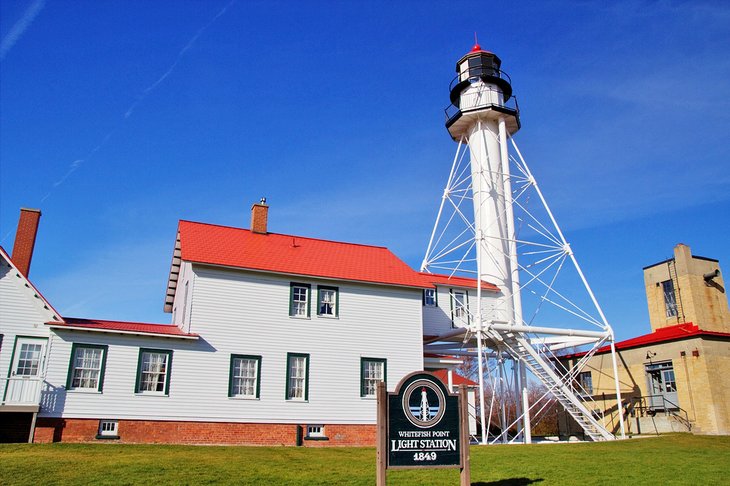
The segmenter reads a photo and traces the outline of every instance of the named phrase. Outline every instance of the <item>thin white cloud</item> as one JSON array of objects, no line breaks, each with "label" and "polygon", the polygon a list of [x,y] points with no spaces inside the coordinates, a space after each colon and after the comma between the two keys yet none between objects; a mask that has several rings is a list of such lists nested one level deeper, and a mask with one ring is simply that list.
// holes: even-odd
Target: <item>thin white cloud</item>
[{"label": "thin white cloud", "polygon": [[[124,113],[123,118],[125,120],[129,118],[139,104],[173,72],[185,54],[195,43],[202,34],[237,1],[231,0],[209,21],[198,30],[178,53],[174,61],[166,71],[153,83],[142,91],[142,92]],[[70,175],[80,168],[82,164],[90,158],[107,143],[117,129],[118,128],[114,128],[106,134],[102,141],[89,152],[85,157],[73,161],[70,165],[68,170],[60,179],[53,183],[51,190],[41,199],[41,203],[50,197],[54,189],[62,185]],[[42,3],[46,0],[37,0]]]},{"label": "thin white cloud", "polygon": [[0,60],[3,60],[7,54],[33,22],[45,5],[45,0],[35,0],[25,11],[21,17],[13,26],[5,37],[0,42]]},{"label": "thin white cloud", "polygon": [[125,119],[129,118],[135,109],[147,96],[151,92],[159,86],[175,69],[186,53],[197,41],[200,36],[220,17],[225,13],[236,0],[232,0],[222,8],[211,20],[198,30],[186,44],[178,53],[174,61],[164,73],[152,84],[143,90],[142,94],[133,102],[124,115]]}]

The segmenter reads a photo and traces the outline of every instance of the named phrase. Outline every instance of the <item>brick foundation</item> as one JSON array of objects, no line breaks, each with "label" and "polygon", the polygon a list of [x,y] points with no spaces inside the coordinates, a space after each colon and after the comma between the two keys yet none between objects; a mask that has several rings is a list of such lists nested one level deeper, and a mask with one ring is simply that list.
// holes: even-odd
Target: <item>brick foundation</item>
[{"label": "brick foundation", "polygon": [[[188,444],[282,446],[297,446],[298,425],[290,424],[224,423],[210,422],[119,420],[118,430],[119,440],[96,439],[100,420],[92,419],[38,418],[33,442],[110,442],[133,443]],[[327,440],[311,440],[303,438],[302,443],[304,447],[350,446],[374,446],[376,427],[372,425],[333,424],[324,426]],[[306,426],[302,425],[304,432]]]}]

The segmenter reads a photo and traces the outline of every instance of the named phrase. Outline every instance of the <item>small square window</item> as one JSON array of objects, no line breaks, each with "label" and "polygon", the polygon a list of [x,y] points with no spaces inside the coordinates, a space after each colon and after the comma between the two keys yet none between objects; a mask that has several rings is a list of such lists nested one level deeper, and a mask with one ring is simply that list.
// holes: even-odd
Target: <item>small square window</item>
[{"label": "small square window", "polygon": [[99,425],[97,438],[119,438],[118,431],[118,420],[100,420]]},{"label": "small square window", "polygon": [[321,438],[325,437],[325,429],[324,425],[307,425],[307,431],[306,438]]}]

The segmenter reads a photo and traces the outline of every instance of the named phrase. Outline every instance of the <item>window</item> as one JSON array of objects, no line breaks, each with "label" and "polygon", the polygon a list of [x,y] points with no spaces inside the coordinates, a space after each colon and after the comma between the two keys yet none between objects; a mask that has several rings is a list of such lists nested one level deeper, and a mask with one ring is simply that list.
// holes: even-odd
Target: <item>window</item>
[{"label": "window", "polygon": [[676,317],[678,316],[674,284],[670,279],[661,283],[662,288],[663,292],[666,316],[667,318]]},{"label": "window", "polygon": [[332,287],[318,286],[318,315],[321,316],[337,317],[339,304],[338,299],[338,288]]},{"label": "window", "polygon": [[376,397],[377,384],[380,382],[386,382],[387,374],[387,362],[385,359],[373,358],[366,358],[364,356],[361,360],[361,397]]},{"label": "window", "polygon": [[183,304],[182,315],[181,323],[184,324],[185,322],[186,316],[187,306],[189,287],[189,281],[185,281],[185,288]]},{"label": "window", "polygon": [[287,353],[287,374],[286,381],[287,385],[286,396],[287,400],[305,401],[308,400],[309,354],[301,354]]},{"label": "window", "polygon": [[229,386],[229,397],[246,398],[259,398],[260,390],[260,370],[261,356],[231,355]]},{"label": "window", "polygon": [[423,289],[423,305],[429,307],[433,307],[437,306],[436,289]]},{"label": "window", "polygon": [[290,283],[290,316],[295,317],[310,317],[309,294],[312,287],[308,284]]},{"label": "window", "polygon": [[593,394],[592,376],[590,371],[584,372],[579,373],[577,379],[578,383],[583,390],[579,390],[580,393]]},{"label": "window", "polygon": [[100,420],[99,425],[97,438],[99,439],[103,438],[112,439],[118,439],[118,420]]},{"label": "window", "polygon": [[142,348],[139,354],[136,387],[136,393],[168,395],[171,368],[172,354],[172,350],[164,350],[146,349]]},{"label": "window", "polygon": [[306,432],[306,439],[319,439],[326,438],[324,425],[307,425]]},{"label": "window", "polygon": [[67,389],[84,390],[101,392],[103,387],[103,383],[105,363],[108,346],[73,343],[72,348],[69,369],[66,386]]},{"label": "window", "polygon": [[469,323],[468,306],[468,292],[461,290],[450,290],[451,300],[452,327],[463,327]]}]

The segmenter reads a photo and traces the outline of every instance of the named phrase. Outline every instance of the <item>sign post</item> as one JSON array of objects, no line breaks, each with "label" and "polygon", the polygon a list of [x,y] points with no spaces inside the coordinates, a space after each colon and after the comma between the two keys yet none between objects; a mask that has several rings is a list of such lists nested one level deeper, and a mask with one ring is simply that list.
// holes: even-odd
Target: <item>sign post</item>
[{"label": "sign post", "polygon": [[470,485],[470,461],[466,388],[461,386],[458,394],[451,394],[439,378],[428,372],[414,372],[403,378],[393,393],[386,393],[385,384],[379,383],[377,391],[377,476],[376,485],[382,486],[386,485],[386,469],[437,468],[461,468],[461,485]]}]

